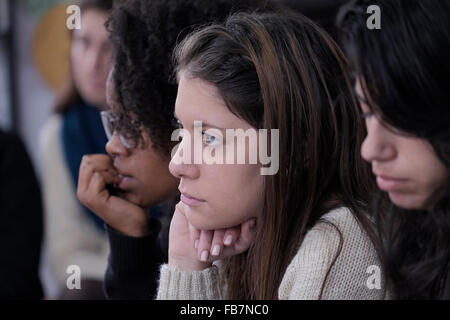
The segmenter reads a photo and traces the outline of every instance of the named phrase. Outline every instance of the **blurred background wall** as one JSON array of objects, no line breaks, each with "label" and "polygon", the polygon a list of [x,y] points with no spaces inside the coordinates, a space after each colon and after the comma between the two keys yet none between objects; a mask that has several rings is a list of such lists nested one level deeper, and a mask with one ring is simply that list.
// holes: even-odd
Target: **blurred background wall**
[{"label": "blurred background wall", "polygon": [[[0,42],[0,127],[4,129],[13,129],[21,135],[32,158],[39,176],[38,153],[38,133],[42,125],[49,116],[55,97],[54,93],[40,75],[33,58],[33,35],[38,23],[48,9],[62,0],[0,0],[1,20],[4,24],[2,40]],[[11,86],[15,86],[15,99],[11,97]],[[11,84],[10,69],[11,67],[15,83]],[[9,49],[13,52],[12,57],[8,57]],[[12,44],[14,48],[8,48],[8,44]],[[7,16],[12,11],[13,17]],[[12,64],[9,58],[15,59]],[[5,19],[9,19],[9,23],[5,23]]]},{"label": "blurred background wall", "polygon": [[[32,159],[36,173],[40,177],[40,172],[38,144],[39,131],[49,116],[55,99],[55,93],[44,80],[38,69],[33,56],[33,39],[37,26],[49,8],[64,1],[60,0],[0,0],[0,125],[1,129],[15,131],[21,136]],[[46,296],[54,296],[56,288],[55,283],[47,269],[45,245],[44,244],[41,262],[41,276]]]}]

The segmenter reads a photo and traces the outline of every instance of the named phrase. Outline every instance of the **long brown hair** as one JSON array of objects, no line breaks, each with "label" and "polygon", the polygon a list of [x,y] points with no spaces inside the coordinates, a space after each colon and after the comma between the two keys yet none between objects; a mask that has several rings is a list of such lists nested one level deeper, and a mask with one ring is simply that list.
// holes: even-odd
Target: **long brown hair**
[{"label": "long brown hair", "polygon": [[298,250],[308,229],[317,223],[326,212],[341,206],[348,207],[367,231],[372,234],[369,221],[365,214],[366,202],[373,187],[369,167],[359,156],[360,146],[365,133],[349,79],[346,73],[347,65],[341,50],[325,32],[304,16],[288,12],[238,13],[232,16],[222,25],[208,26],[192,34],[179,44],[175,52],[175,63],[178,72],[210,82],[216,86],[230,111],[256,128],[279,129],[279,172],[275,175],[265,177],[264,206],[255,241],[247,252],[229,259],[225,273],[228,286],[228,299],[275,299],[286,268]]},{"label": "long brown hair", "polygon": [[[73,78],[72,69],[72,65],[73,64],[69,63],[70,66],[67,77],[59,90],[56,95],[56,102],[54,108],[54,112],[59,113],[63,113],[75,104],[80,102],[81,98],[80,94],[77,89]],[[90,9],[95,9],[103,11],[108,13],[112,10],[113,4],[113,0],[78,0],[78,4],[82,13]],[[70,39],[72,37],[72,31],[68,31]],[[71,57],[66,57],[69,59]]]}]

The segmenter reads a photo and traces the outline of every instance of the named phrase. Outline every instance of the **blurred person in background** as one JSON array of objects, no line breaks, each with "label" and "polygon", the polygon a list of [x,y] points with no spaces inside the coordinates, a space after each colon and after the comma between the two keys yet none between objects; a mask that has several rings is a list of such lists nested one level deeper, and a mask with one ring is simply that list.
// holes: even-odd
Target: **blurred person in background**
[{"label": "blurred person in background", "polygon": [[[80,203],[76,197],[76,191],[78,179],[78,172],[82,157],[86,154],[97,153],[105,153],[105,146],[107,139],[102,126],[100,111],[106,108],[105,85],[112,61],[111,48],[108,38],[108,33],[104,25],[112,8],[112,0],[85,0],[78,3],[81,10],[81,29],[76,29],[71,33],[70,72],[67,82],[59,94],[55,108],[55,113],[46,123],[42,129],[40,137],[40,144],[43,194],[45,215],[46,239],[51,271],[60,286],[59,299],[104,299],[102,283],[108,252],[108,246],[103,221]],[[81,290],[68,290],[66,283],[68,275],[65,270],[71,265],[79,266],[81,273]]]},{"label": "blurred person in background", "polygon": [[40,299],[44,296],[38,274],[43,230],[43,218],[40,188],[32,165],[24,145],[19,137],[13,134],[0,131],[0,216],[1,220],[0,229],[0,300],[7,299]]}]

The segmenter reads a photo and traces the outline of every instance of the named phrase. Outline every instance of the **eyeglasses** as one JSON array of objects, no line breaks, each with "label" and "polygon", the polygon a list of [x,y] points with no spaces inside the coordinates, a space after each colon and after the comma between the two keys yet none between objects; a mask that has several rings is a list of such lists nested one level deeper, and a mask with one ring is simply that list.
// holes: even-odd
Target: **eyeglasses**
[{"label": "eyeglasses", "polygon": [[117,132],[116,127],[117,129],[117,118],[112,111],[103,111],[99,114],[101,114],[102,123],[107,137],[108,141],[112,138],[114,134],[118,134],[118,136],[122,144],[128,149],[132,149],[136,148],[137,144],[137,143],[135,139],[128,138],[121,133]]}]

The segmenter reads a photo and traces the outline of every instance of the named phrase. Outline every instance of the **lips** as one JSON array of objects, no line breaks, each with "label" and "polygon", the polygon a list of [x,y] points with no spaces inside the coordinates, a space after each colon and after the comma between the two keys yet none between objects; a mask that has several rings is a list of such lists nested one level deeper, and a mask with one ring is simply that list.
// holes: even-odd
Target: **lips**
[{"label": "lips", "polygon": [[207,201],[195,197],[187,193],[180,190],[181,194],[180,199],[183,203],[189,206],[198,206],[202,204]]},{"label": "lips", "polygon": [[118,187],[123,190],[129,189],[134,178],[132,176],[125,173],[116,166],[115,167],[116,169],[120,178],[121,178],[121,182],[119,183]]},{"label": "lips", "polygon": [[381,190],[389,192],[399,191],[408,181],[408,179],[406,179],[396,178],[384,175],[376,174],[376,180],[378,185]]},{"label": "lips", "polygon": [[122,176],[121,175],[122,179],[119,185],[117,186],[121,189],[127,191],[125,190],[131,189],[134,178],[129,176]]}]

